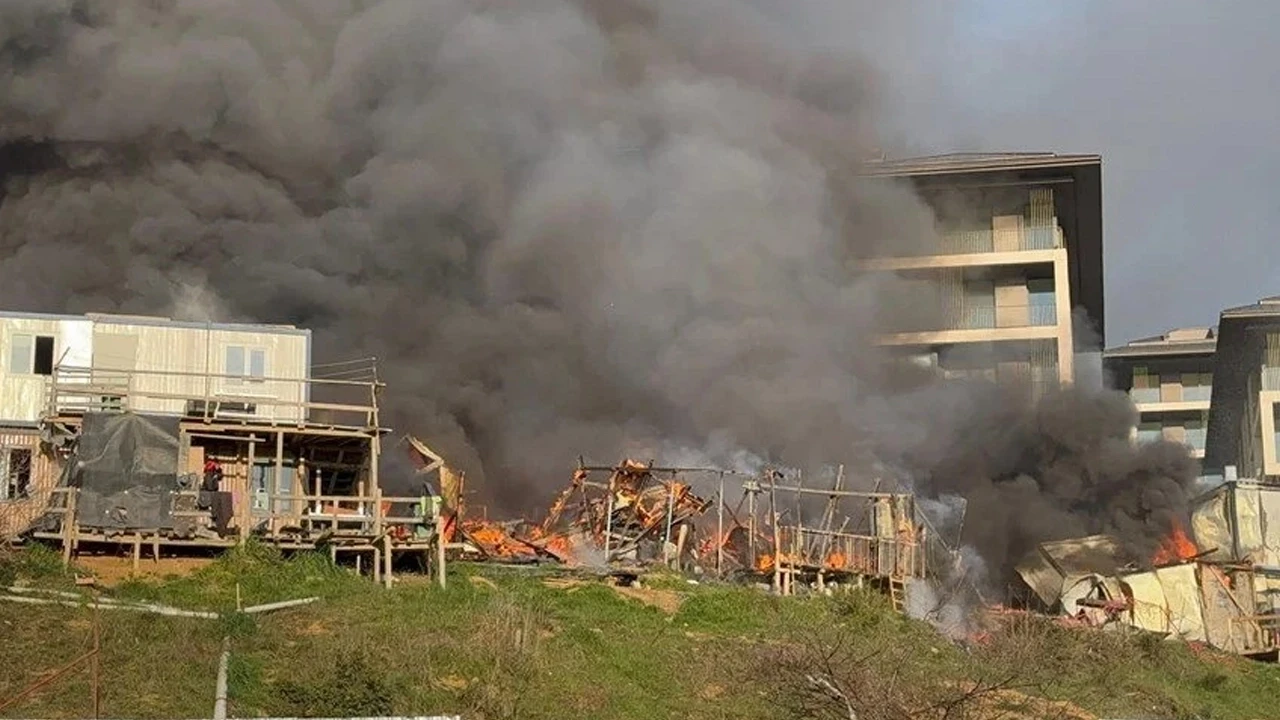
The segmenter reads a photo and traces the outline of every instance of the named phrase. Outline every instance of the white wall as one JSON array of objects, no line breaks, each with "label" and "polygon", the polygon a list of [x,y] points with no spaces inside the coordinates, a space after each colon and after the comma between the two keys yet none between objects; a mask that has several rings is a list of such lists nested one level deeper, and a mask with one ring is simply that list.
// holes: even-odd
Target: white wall
[{"label": "white wall", "polygon": [[86,320],[60,319],[53,317],[0,318],[0,423],[15,424],[33,424],[39,421],[45,408],[48,377],[30,373],[14,373],[11,365],[14,340],[16,335],[48,336],[54,338],[53,359],[55,364],[62,358],[85,360],[91,356],[90,322]]},{"label": "white wall", "polygon": [[[256,403],[255,418],[294,422],[305,419],[305,409],[295,405],[277,405],[270,401],[297,403],[307,398],[304,380],[309,376],[309,334],[295,330],[276,330],[268,327],[198,326],[96,316],[89,319],[64,319],[53,316],[0,316],[0,424],[21,425],[38,423],[46,407],[48,377],[30,373],[16,374],[10,371],[14,335],[40,335],[54,337],[53,362],[62,368],[94,369],[94,382],[123,381],[124,374],[102,368],[128,366],[133,368],[127,389],[130,409],[142,412],[172,414],[185,413],[189,399],[234,400]],[[255,350],[261,359],[263,381],[209,377],[227,374],[227,346],[245,347],[245,371]],[[68,373],[59,376],[61,381],[89,382],[88,371],[76,377]],[[127,359],[120,356],[121,348],[135,348]],[[108,344],[107,336],[127,336]],[[95,345],[102,345],[103,352],[95,354]]]}]

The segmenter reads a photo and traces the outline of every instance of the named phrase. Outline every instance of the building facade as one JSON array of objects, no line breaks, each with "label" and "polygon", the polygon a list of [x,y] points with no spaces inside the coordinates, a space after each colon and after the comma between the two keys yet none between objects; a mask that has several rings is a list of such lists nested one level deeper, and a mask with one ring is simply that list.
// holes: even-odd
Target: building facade
[{"label": "building facade", "polygon": [[1104,366],[1109,386],[1128,393],[1139,413],[1139,422],[1135,429],[1136,441],[1147,442],[1162,439],[1186,444],[1196,458],[1204,458],[1213,379],[1213,370],[1217,335],[1216,328],[1178,328],[1159,336],[1141,339],[1104,351]]},{"label": "building facade", "polygon": [[1270,482],[1280,481],[1280,437],[1276,434],[1280,425],[1280,297],[1270,297],[1251,305],[1224,310],[1220,316],[1204,465],[1206,472]]},{"label": "building facade", "polygon": [[996,381],[1029,381],[1033,393],[1075,382],[1082,367],[1092,368],[1098,377],[1103,329],[1101,161],[1097,155],[1024,154],[952,155],[870,163],[868,175],[905,182],[933,209],[936,226],[926,242],[907,241],[858,260],[859,268],[884,280],[887,308],[924,307],[916,313],[894,313],[878,342],[942,377],[984,378]]}]

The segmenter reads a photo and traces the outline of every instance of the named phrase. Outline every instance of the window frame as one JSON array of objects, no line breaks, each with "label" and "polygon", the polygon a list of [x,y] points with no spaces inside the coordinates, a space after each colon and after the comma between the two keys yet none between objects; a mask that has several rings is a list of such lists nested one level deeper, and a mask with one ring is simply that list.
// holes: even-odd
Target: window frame
[{"label": "window frame", "polygon": [[[31,448],[6,446],[0,448],[4,458],[0,462],[0,502],[11,501],[22,501],[30,498],[32,472],[35,455]],[[15,455],[26,455],[25,463],[15,463]],[[20,479],[15,477],[15,472],[25,476]]]},{"label": "window frame", "polygon": [[[12,376],[27,377],[52,377],[55,363],[57,344],[55,335],[31,332],[9,333],[9,342],[5,359],[5,368],[7,373]],[[16,354],[16,343],[19,338],[27,339],[28,343],[25,354],[25,364],[21,370],[15,368],[14,361]],[[38,363],[40,353],[41,341],[46,341],[48,349],[48,372],[41,372]]]},{"label": "window frame", "polygon": [[[233,382],[241,384],[261,384],[265,382],[268,372],[268,355],[266,346],[229,343],[224,346],[223,358],[224,362],[224,374]],[[232,373],[231,353],[238,350],[240,354],[240,373]],[[260,374],[254,374],[255,358],[260,360]]]}]

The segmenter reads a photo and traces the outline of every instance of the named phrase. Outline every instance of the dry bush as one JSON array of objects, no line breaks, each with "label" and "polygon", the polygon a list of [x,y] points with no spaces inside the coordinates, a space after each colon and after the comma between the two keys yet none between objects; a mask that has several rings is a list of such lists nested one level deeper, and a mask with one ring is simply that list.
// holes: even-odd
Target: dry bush
[{"label": "dry bush", "polygon": [[881,639],[873,648],[859,642],[858,634],[838,627],[802,636],[798,641],[764,650],[761,660],[766,666],[757,669],[758,676],[776,678],[776,700],[790,716],[820,720],[957,720],[1035,717],[1052,718],[1054,714],[1043,714],[1046,708],[1036,706],[1034,715],[1029,714],[1038,700],[1018,691],[1027,688],[1017,671],[959,683],[946,679],[947,673],[925,662],[908,646]]},{"label": "dry bush", "polygon": [[552,631],[546,612],[540,607],[520,602],[513,598],[504,596],[496,598],[475,624],[475,630],[467,639],[467,652],[484,664],[484,672],[469,684],[462,698],[475,717],[500,719],[521,717],[523,690],[528,683],[535,682],[543,643]]}]

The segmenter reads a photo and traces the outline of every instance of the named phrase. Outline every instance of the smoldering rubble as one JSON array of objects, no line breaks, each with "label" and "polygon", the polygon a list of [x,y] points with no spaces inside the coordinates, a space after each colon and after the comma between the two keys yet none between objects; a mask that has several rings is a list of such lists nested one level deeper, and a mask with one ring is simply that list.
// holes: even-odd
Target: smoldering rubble
[{"label": "smoldering rubble", "polygon": [[[5,143],[0,220],[0,306],[14,310],[155,313],[187,318],[289,322],[314,329],[317,359],[375,355],[393,392],[385,399],[389,424],[422,434],[490,494],[491,506],[515,512],[545,505],[575,456],[622,457],[638,446],[699,448],[710,464],[731,465],[742,451],[801,468],[877,455],[903,466],[920,494],[957,493],[970,497],[967,539],[1006,577],[1020,548],[1091,529],[1112,531],[1140,545],[1164,534],[1164,515],[1178,512],[1192,471],[1169,446],[1130,450],[1118,435],[1131,410],[1115,397],[1068,391],[1033,410],[987,386],[899,386],[871,339],[904,312],[932,312],[882,301],[894,281],[857,276],[852,258],[933,241],[933,216],[907,188],[859,179],[860,163],[881,151],[876,134],[886,124],[876,92],[894,81],[857,50],[810,46],[781,15],[729,0],[337,1],[237,0],[209,5],[150,0],[20,0],[0,5],[0,143]],[[796,10],[809,28],[850,17],[811,2]]]}]

